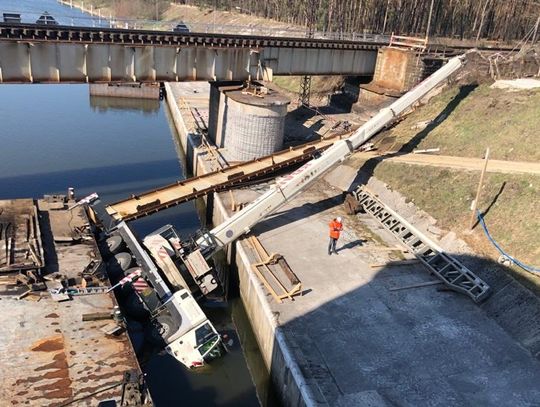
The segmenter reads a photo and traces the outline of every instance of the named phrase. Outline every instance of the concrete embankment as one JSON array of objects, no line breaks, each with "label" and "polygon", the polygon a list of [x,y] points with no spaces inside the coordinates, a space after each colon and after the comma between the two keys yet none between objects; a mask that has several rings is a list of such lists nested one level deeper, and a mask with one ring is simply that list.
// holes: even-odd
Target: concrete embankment
[{"label": "concrete embankment", "polygon": [[[392,405],[439,406],[456,405],[535,405],[540,396],[537,384],[540,376],[537,345],[539,335],[536,297],[510,278],[494,275],[493,266],[466,251],[458,258],[495,288],[493,296],[480,307],[458,293],[438,290],[431,276],[415,264],[399,264],[405,254],[395,246],[396,242],[370,215],[348,216],[341,207],[342,193],[357,177],[357,167],[346,163],[289,202],[275,214],[261,222],[252,230],[269,252],[282,254],[303,283],[304,295],[280,304],[274,302],[250,268],[257,260],[247,241],[239,240],[229,249],[228,258],[232,266],[237,268],[242,299],[273,382],[286,406],[318,405],[350,406],[355,405],[388,406]],[[176,85],[167,87],[169,105],[192,169],[195,174],[205,171],[207,153],[184,120],[176,102]],[[327,224],[336,215],[344,218],[346,231],[340,240],[339,255],[326,255]],[[213,222],[217,225],[233,213],[230,194],[215,194],[209,201]],[[262,190],[246,189],[234,195],[235,204],[251,202]]]}]

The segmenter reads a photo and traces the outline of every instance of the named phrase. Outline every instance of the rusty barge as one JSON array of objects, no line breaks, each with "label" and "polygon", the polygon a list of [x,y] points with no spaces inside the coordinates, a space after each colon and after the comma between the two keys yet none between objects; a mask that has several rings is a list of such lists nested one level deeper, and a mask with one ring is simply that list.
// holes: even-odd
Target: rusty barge
[{"label": "rusty barge", "polygon": [[95,235],[83,205],[78,205],[64,196],[46,196],[40,200],[22,199],[0,201],[0,335],[2,339],[0,358],[1,405],[94,406],[151,406],[150,398],[142,380],[141,370],[115,297],[103,288],[110,285]]}]

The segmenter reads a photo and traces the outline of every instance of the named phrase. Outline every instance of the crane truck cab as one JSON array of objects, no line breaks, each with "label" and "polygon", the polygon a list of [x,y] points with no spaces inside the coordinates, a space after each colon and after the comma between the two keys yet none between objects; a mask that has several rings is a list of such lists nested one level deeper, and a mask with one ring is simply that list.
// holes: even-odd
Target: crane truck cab
[{"label": "crane truck cab", "polygon": [[226,350],[220,335],[205,314],[191,293],[189,288],[169,281],[166,273],[159,269],[125,222],[119,222],[109,239],[115,238],[117,243],[119,237],[142,271],[141,277],[144,281],[142,289],[135,289],[136,297],[150,314],[150,319],[157,333],[160,344],[164,346],[166,351],[177,360],[189,368],[202,366],[211,360],[222,356]]},{"label": "crane truck cab", "polygon": [[[172,356],[186,366],[190,368],[202,366],[211,360],[222,356],[223,348],[221,337],[212,324],[208,319],[196,301],[187,289],[180,289],[174,293],[170,299],[171,306],[164,304],[166,308],[175,310],[179,313],[181,322],[179,326],[175,323],[179,318],[173,318],[157,317],[162,329],[161,333],[163,338],[166,342],[165,350]],[[173,315],[177,312],[169,312],[168,315]],[[164,320],[169,319],[169,326]]]}]

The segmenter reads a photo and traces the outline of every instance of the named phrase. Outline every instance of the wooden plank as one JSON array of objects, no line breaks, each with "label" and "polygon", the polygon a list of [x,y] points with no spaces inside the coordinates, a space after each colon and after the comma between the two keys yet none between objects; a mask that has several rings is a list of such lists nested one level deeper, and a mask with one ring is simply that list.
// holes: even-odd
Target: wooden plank
[{"label": "wooden plank", "polygon": [[90,321],[105,320],[112,319],[113,317],[111,312],[98,312],[94,313],[90,313],[84,314],[82,316],[82,321]]},{"label": "wooden plank", "polygon": [[37,267],[41,267],[41,262],[32,243],[28,242],[29,252],[36,266]]},{"label": "wooden plank", "polygon": [[268,282],[266,279],[258,269],[258,266],[262,265],[260,263],[256,264],[253,264],[251,267],[252,269],[256,274],[259,278],[259,279],[278,303],[282,303],[282,299],[277,294],[273,288]]},{"label": "wooden plank", "polygon": [[11,258],[12,240],[13,240],[10,236],[7,240],[6,260],[6,266],[9,267],[10,267],[11,263]]}]

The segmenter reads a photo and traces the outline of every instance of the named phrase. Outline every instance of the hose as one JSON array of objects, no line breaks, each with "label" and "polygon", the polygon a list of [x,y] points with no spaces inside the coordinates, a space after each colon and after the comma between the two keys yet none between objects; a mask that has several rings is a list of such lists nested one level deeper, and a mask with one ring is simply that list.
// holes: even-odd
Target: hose
[{"label": "hose", "polygon": [[523,263],[506,252],[499,245],[490,234],[486,224],[480,211],[477,211],[477,216],[478,220],[482,227],[484,232],[488,239],[498,251],[502,255],[521,268],[531,273],[535,274],[540,275],[540,268],[534,267]]}]

